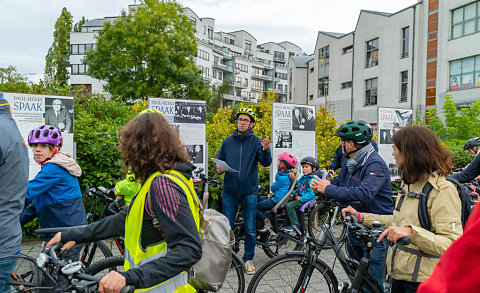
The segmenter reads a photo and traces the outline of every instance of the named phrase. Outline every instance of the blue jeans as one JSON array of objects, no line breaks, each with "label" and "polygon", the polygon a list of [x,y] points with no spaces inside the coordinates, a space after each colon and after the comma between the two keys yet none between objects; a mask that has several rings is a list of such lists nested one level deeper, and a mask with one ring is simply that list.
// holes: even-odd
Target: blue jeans
[{"label": "blue jeans", "polygon": [[257,209],[256,214],[257,218],[263,221],[264,220],[267,218],[264,214],[263,212],[267,211],[273,208],[276,204],[276,202],[270,198],[269,198],[266,196],[260,196],[260,200],[257,204]]},{"label": "blue jeans", "polygon": [[11,286],[5,283],[9,280],[10,276],[14,269],[18,258],[14,257],[19,255],[19,252],[18,252],[12,256],[7,257],[3,258],[0,259],[0,292],[4,292],[9,290]]},{"label": "blue jeans", "polygon": [[254,256],[256,241],[256,226],[255,219],[256,215],[257,199],[257,194],[255,193],[248,195],[242,195],[242,196],[223,193],[222,202],[222,213],[229,219],[232,229],[234,228],[235,218],[238,211],[239,203],[241,203],[243,210],[244,225],[245,239],[245,252],[243,258],[244,262],[251,260],[253,260]]},{"label": "blue jeans", "polygon": [[[368,272],[377,282],[383,290],[383,282],[384,262],[385,252],[387,245],[386,239],[383,239],[381,243],[374,242],[374,246],[371,252],[370,257],[370,263],[369,267]],[[349,257],[354,259],[358,261],[364,256],[366,252],[366,248],[361,239],[354,235],[348,231],[348,237],[346,245],[346,249]]]}]

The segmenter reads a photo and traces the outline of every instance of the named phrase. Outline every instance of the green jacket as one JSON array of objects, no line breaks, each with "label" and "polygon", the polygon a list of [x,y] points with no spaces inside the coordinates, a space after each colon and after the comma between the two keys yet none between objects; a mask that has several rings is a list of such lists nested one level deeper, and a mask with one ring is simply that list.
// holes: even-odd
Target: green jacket
[{"label": "green jacket", "polygon": [[118,195],[123,195],[126,205],[129,205],[131,201],[135,196],[141,188],[141,184],[138,182],[132,181],[130,180],[135,180],[135,175],[130,173],[128,173],[125,179],[118,182],[115,186],[115,194]]}]

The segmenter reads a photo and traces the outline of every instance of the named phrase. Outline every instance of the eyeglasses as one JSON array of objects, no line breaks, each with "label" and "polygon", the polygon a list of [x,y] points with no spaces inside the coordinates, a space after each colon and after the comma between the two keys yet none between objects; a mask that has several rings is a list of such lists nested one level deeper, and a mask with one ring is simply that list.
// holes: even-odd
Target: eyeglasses
[{"label": "eyeglasses", "polygon": [[240,118],[237,120],[240,122],[246,123],[250,123],[252,121],[248,119],[244,119]]}]

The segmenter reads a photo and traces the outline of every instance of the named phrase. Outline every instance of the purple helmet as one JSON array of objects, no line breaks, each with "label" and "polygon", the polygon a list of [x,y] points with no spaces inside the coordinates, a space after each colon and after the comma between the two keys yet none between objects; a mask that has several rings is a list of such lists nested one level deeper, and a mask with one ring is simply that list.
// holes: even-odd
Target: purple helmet
[{"label": "purple helmet", "polygon": [[63,138],[61,133],[56,127],[49,125],[42,125],[30,131],[28,137],[28,142],[29,146],[35,143],[45,143],[50,144],[61,147],[63,143]]}]

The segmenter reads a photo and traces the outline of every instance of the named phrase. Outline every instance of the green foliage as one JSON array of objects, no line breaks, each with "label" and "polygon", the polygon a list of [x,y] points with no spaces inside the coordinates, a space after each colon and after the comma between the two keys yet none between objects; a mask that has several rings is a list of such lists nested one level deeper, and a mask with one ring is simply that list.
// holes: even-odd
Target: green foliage
[{"label": "green foliage", "polygon": [[337,122],[332,115],[325,107],[319,106],[316,113],[316,133],[317,155],[317,159],[319,160],[320,168],[324,170],[328,170],[339,144],[339,138],[333,135],[337,128]]},{"label": "green foliage", "polygon": [[445,118],[442,120],[438,113],[438,109],[434,108],[428,109],[424,117],[417,117],[416,124],[425,126],[432,130],[444,143],[453,153],[452,161],[454,166],[458,168],[466,166],[473,158],[468,153],[463,151],[463,147],[466,140],[470,138],[479,136],[480,130],[480,101],[476,101],[468,108],[463,108],[458,111],[455,105],[455,101],[449,93],[445,98],[445,102],[441,112]]},{"label": "green foliage", "polygon": [[228,93],[230,86],[231,88],[231,83],[227,81],[225,81],[220,85],[212,85],[211,89],[212,93],[208,98],[206,102],[207,106],[207,121],[211,121],[217,110],[222,106],[224,96]]},{"label": "green foliage", "polygon": [[70,43],[70,33],[72,29],[73,18],[70,12],[64,7],[59,18],[57,20],[55,24],[55,30],[53,34],[54,40],[45,58],[45,82],[47,87],[54,86],[66,86],[69,78],[69,73],[66,66],[61,63],[69,59]]},{"label": "green foliage", "polygon": [[84,24],[89,20],[84,18],[86,17],[82,16],[81,20],[80,20],[76,23],[74,24],[73,29],[74,32],[81,32],[82,26]]},{"label": "green foliage", "polygon": [[134,14],[123,13],[114,23],[105,22],[103,29],[98,33],[96,48],[87,53],[84,61],[89,67],[88,74],[95,78],[105,80],[107,84],[104,89],[113,95],[126,101],[151,97],[159,97],[167,91],[174,98],[205,100],[210,94],[208,86],[203,80],[193,58],[197,50],[194,28],[190,19],[184,14],[181,6],[173,1],[145,0],[145,6],[138,7]]},{"label": "green foliage", "polygon": [[23,226],[22,229],[23,239],[27,239],[36,238],[36,239],[40,238],[41,234],[39,234],[33,233],[33,231],[40,228],[39,221],[38,223],[38,218],[35,218],[35,219],[28,223]]}]

